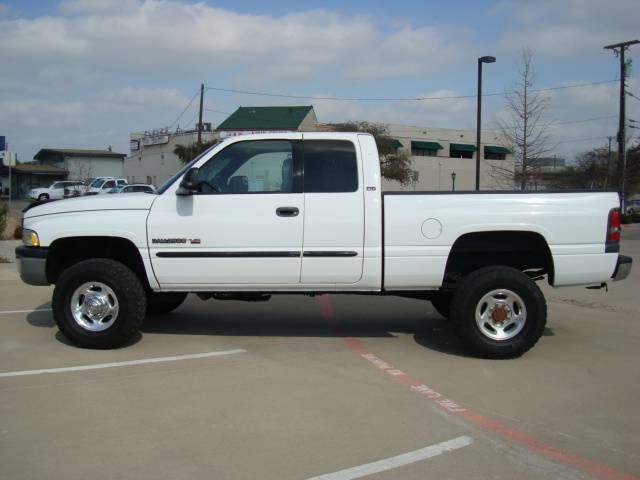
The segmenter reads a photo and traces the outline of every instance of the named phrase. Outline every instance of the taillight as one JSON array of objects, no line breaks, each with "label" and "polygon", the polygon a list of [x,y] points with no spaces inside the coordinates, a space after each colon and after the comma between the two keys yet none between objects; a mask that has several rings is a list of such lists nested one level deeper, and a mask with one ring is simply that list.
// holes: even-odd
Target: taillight
[{"label": "taillight", "polygon": [[607,236],[606,243],[616,243],[620,241],[621,235],[621,214],[620,209],[612,209],[609,214],[607,232]]}]

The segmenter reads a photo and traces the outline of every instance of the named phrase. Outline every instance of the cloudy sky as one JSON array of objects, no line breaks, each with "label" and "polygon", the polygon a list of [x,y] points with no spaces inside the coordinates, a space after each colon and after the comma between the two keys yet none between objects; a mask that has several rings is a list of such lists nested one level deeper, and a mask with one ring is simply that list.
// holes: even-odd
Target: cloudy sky
[{"label": "cloudy sky", "polygon": [[[619,79],[617,58],[601,46],[639,37],[636,0],[590,0],[416,1],[326,0],[321,2],[281,0],[208,1],[170,0],[0,0],[0,135],[5,135],[22,162],[30,159],[42,147],[75,147],[104,148],[111,144],[115,150],[128,153],[128,133],[179,124],[183,128],[194,125],[197,101],[175,122],[202,83],[217,88],[319,97],[444,97],[474,95],[476,87],[476,58],[483,55],[495,55],[498,62],[485,67],[485,93],[502,93],[512,90],[518,72],[518,51],[525,46],[533,50],[537,89]],[[360,120],[446,128],[475,129],[475,98],[410,101],[350,101],[291,99],[208,90],[205,99],[205,120],[217,124],[239,105],[313,104],[320,121]],[[555,153],[571,158],[577,153],[606,143],[606,135],[616,135],[618,83],[611,82],[546,92],[550,102],[545,118],[551,125]],[[496,95],[484,99],[484,124],[492,127],[504,114],[504,96]],[[640,47],[634,47],[630,56],[635,62],[629,83],[630,91],[640,98]],[[630,97],[627,101],[629,117],[640,121],[640,100]]]}]

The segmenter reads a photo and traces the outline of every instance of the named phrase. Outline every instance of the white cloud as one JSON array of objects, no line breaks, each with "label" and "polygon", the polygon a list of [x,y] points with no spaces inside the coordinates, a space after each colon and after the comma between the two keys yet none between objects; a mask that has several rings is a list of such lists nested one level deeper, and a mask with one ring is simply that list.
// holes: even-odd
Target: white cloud
[{"label": "white cloud", "polygon": [[279,16],[240,14],[202,4],[185,4],[174,1],[147,0],[143,2],[120,0],[66,0],[59,5],[62,12],[79,14],[71,17],[43,17],[0,22],[0,53],[4,59],[19,65],[38,65],[39,69],[54,65],[58,68],[79,64],[106,75],[134,70],[153,72],[236,70],[239,79],[250,85],[252,76],[259,76],[261,82],[288,79],[308,79],[328,68],[335,68],[338,75],[351,78],[392,77],[437,70],[459,59],[460,41],[445,29],[401,27],[388,33],[380,31],[369,19],[362,17],[347,17],[322,10],[316,10]]},{"label": "white cloud", "polygon": [[543,0],[532,2],[525,0],[507,0],[499,2],[490,12],[496,14],[504,13],[512,19],[511,25],[507,24],[506,33],[503,38],[503,45],[507,48],[530,46],[539,54],[561,57],[601,53],[604,45],[615,43],[631,38],[636,38],[638,32],[637,25],[637,0],[618,0],[607,2],[599,0]]}]

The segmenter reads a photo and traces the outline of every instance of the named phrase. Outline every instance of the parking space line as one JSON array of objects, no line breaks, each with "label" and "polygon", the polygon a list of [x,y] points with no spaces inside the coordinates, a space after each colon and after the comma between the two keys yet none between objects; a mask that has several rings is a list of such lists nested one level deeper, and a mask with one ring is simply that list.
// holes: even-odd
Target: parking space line
[{"label": "parking space line", "polygon": [[[639,480],[635,476],[615,470],[590,460],[554,447],[538,439],[498,421],[462,406],[386,362],[368,350],[358,339],[344,335],[343,342],[358,355],[388,375],[395,381],[449,412],[484,430],[501,437],[511,442],[515,442],[531,451],[557,462],[567,465],[588,474],[604,480]],[[322,316],[339,330],[339,326],[330,299],[329,295],[321,295],[318,299]]]},{"label": "parking space line", "polygon": [[453,450],[459,449],[472,444],[474,439],[467,436],[462,436],[444,442],[381,460],[331,473],[310,478],[309,480],[350,480],[355,479],[396,468],[431,458]]},{"label": "parking space line", "polygon": [[12,314],[23,313],[44,312],[50,312],[53,310],[49,308],[50,309],[34,309],[22,310],[18,310],[0,311],[0,314]]},{"label": "parking space line", "polygon": [[240,349],[217,351],[194,354],[180,355],[176,356],[160,357],[126,361],[87,365],[68,367],[18,371],[0,373],[0,378],[42,374],[49,373],[59,373],[99,369],[119,367],[155,363],[179,361],[206,358],[236,354],[241,353],[246,353],[246,350]]}]

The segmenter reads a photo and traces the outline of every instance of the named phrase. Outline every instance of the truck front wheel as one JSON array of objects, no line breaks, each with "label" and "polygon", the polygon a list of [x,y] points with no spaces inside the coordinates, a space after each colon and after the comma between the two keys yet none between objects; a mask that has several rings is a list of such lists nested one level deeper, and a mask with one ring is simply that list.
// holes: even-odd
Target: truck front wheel
[{"label": "truck front wheel", "polygon": [[461,281],[454,295],[451,305],[451,318],[460,335],[477,355],[486,358],[512,358],[520,356],[535,345],[543,333],[546,323],[547,309],[544,297],[537,285],[525,274],[511,267],[494,266],[480,269],[470,274]]},{"label": "truck front wheel", "polygon": [[141,282],[131,269],[119,262],[109,259],[91,259],[80,262],[65,270],[58,279],[54,290],[52,304],[53,316],[61,332],[68,338],[80,346],[90,348],[115,348],[124,345],[138,330],[145,316],[146,308],[146,295]]}]

